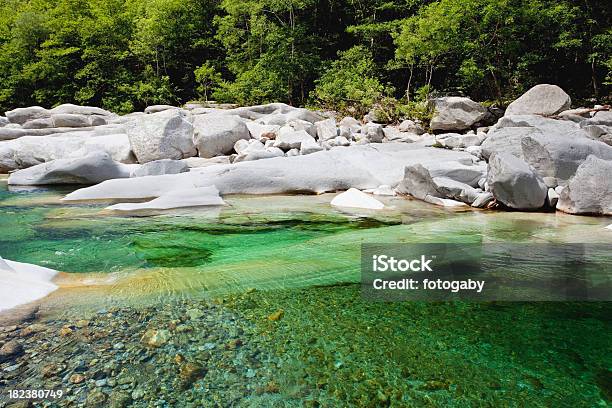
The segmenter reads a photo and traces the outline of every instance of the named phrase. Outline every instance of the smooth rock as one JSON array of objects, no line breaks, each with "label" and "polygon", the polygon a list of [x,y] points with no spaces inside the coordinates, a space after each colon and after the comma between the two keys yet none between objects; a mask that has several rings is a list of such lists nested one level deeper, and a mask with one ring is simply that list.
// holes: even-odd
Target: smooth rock
[{"label": "smooth rock", "polygon": [[589,156],[578,168],[573,178],[570,179],[568,184],[562,191],[557,205],[557,209],[572,214],[587,214],[612,215],[612,160],[603,160],[594,156]]},{"label": "smooth rock", "polygon": [[400,123],[398,128],[400,132],[408,133],[412,133],[417,135],[421,135],[425,133],[425,130],[421,124],[416,122],[412,120],[404,120]]},{"label": "smooth rock", "polygon": [[571,104],[571,97],[559,87],[555,85],[545,84],[540,84],[533,87],[509,105],[506,110],[505,116],[518,115],[530,115],[532,114],[546,116],[551,116],[557,114],[570,108]]},{"label": "smooth rock", "polygon": [[[248,121],[245,124],[249,131],[252,138],[257,139],[261,139],[264,135],[269,139],[274,139],[278,133],[280,126],[276,125],[263,125],[256,122]],[[270,137],[273,135],[275,137]]]},{"label": "smooth rock", "polygon": [[306,140],[301,143],[300,148],[300,153],[301,155],[305,155],[315,153],[324,150],[324,148],[319,145],[314,139],[310,140]]},{"label": "smooth rock", "polygon": [[163,159],[160,160],[149,162],[139,166],[131,173],[131,177],[135,177],[154,176],[168,174],[177,174],[189,171],[189,166],[184,162],[180,160]]},{"label": "smooth rock", "polygon": [[445,147],[452,148],[465,148],[473,146],[480,146],[485,138],[482,135],[468,134],[447,133],[445,134],[436,135],[436,141],[440,144]]},{"label": "smooth rock", "polygon": [[418,144],[390,143],[373,145],[338,147],[328,150],[303,156],[289,157],[279,157],[270,159],[211,166],[176,175],[154,176],[146,179],[136,178],[106,181],[95,186],[78,190],[66,196],[64,200],[117,199],[132,199],[158,197],[168,191],[176,189],[213,185],[217,186],[222,194],[272,194],[294,192],[306,192],[319,193],[346,190],[352,187],[360,189],[376,188],[381,185],[395,186],[403,179],[405,166],[420,163],[430,166],[434,164],[439,165],[444,162],[471,162],[473,156],[463,152],[425,147]]},{"label": "smooth rock", "polygon": [[590,154],[605,160],[612,160],[612,147],[602,142],[596,141],[585,137],[575,136],[571,136],[563,137],[558,135],[546,133],[547,134],[535,134],[521,138],[522,158],[535,169],[541,177],[554,177],[558,180],[565,181],[572,177],[575,173],[579,165],[584,162]]},{"label": "smooth rock", "polygon": [[142,203],[122,203],[113,205],[106,208],[108,210],[124,212],[128,212],[144,210],[164,210],[180,208],[211,206],[221,206],[226,204],[219,195],[218,189],[214,186],[205,187],[182,189],[170,191],[148,202]]},{"label": "smooth rock", "polygon": [[157,113],[171,109],[179,109],[179,108],[169,105],[153,105],[146,108],[145,107],[144,113],[149,114]]},{"label": "smooth rock", "polygon": [[315,142],[313,137],[304,130],[294,131],[290,130],[282,131],[282,128],[273,145],[273,146],[285,151],[293,149],[300,149],[302,142]]},{"label": "smooth rock", "polygon": [[120,163],[113,160],[107,152],[95,152],[81,158],[76,158],[60,159],[44,163],[11,173],[8,180],[8,185],[41,185],[64,184],[95,184],[106,180],[130,177],[131,169],[130,165]]},{"label": "smooth rock", "polygon": [[[176,109],[140,116],[125,124],[128,137],[133,151],[136,157],[141,164],[162,159],[170,159],[177,160],[197,155],[194,143],[194,127],[190,122],[187,116],[183,111]],[[234,141],[231,145],[230,150],[233,145]]]},{"label": "smooth rock", "polygon": [[335,119],[325,119],[327,120],[320,121],[315,123],[316,129],[316,133],[319,141],[327,141],[336,138],[338,135],[338,130]]},{"label": "smooth rock", "polygon": [[359,141],[366,141],[369,143],[381,143],[385,135],[383,130],[383,126],[379,124],[370,122],[365,124],[362,129],[362,133],[359,133],[357,139]]},{"label": "smooth rock", "polygon": [[547,195],[548,189],[539,175],[523,160],[509,153],[496,153],[490,157],[487,181],[490,190],[496,199],[510,208],[528,210],[538,209],[544,206]]},{"label": "smooth rock", "polygon": [[10,111],[6,111],[5,114],[6,117],[10,123],[16,123],[22,125],[27,122],[32,120],[48,118],[51,114],[48,110],[39,106],[32,106],[34,107],[18,108]]},{"label": "smooth rock", "polygon": [[443,97],[434,99],[431,102],[434,107],[434,114],[430,122],[430,128],[435,131],[440,130],[462,130],[467,129],[486,118],[488,113],[487,109],[478,103],[466,97]]},{"label": "smooth rock", "polygon": [[42,298],[57,289],[57,286],[51,282],[57,271],[35,265],[13,261],[5,260],[0,257],[0,311],[7,310],[36,300]]},{"label": "smooth rock", "polygon": [[487,191],[488,192],[485,192],[479,193],[475,200],[473,201],[472,206],[472,207],[477,208],[484,208],[489,204],[494,201],[494,197],[492,193]]},{"label": "smooth rock", "polygon": [[359,190],[354,188],[350,188],[350,189],[334,197],[335,198],[331,201],[331,205],[341,207],[347,207],[369,209],[379,210],[384,208],[384,204],[372,197],[364,193]]},{"label": "smooth rock", "polygon": [[117,116],[111,112],[98,107],[86,106],[82,106],[71,104],[62,104],[48,111],[52,114],[68,114],[81,115],[112,116]]}]

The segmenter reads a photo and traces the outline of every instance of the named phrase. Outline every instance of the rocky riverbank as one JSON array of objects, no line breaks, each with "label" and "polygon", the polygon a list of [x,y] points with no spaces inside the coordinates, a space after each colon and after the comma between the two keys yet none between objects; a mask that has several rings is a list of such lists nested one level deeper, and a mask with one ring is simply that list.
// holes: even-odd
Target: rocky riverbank
[{"label": "rocky riverbank", "polygon": [[[432,100],[433,117],[428,125],[410,119],[396,125],[373,122],[376,118],[367,116],[361,121],[348,116],[338,121],[329,113],[315,112],[278,103],[259,106],[235,108],[207,108],[192,104],[179,108],[168,106],[151,106],[144,112],[121,116],[96,108],[64,105],[48,110],[40,107],[22,108],[7,112],[0,128],[0,172],[11,171],[9,185],[96,184],[67,196],[66,200],[138,200],[158,198],[165,208],[221,204],[209,188],[214,186],[221,195],[233,194],[316,193],[340,191],[354,188],[372,193],[405,194],[437,205],[539,211],[559,210],[573,214],[612,214],[612,179],[606,176],[612,169],[612,118],[609,106],[571,109],[571,97],[556,85],[537,85],[512,103],[505,112],[488,109],[465,97],[446,97]],[[121,206],[113,209],[132,211],[159,207],[159,201],[141,206]]]}]

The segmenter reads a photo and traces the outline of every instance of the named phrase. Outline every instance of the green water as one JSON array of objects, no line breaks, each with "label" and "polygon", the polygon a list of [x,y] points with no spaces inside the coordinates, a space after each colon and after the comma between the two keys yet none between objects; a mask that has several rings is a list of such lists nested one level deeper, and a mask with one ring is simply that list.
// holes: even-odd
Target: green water
[{"label": "green water", "polygon": [[[120,216],[103,211],[104,204],[66,205],[59,200],[67,190],[10,191],[0,183],[0,255],[8,259],[39,264],[78,276],[85,274],[93,283],[107,282],[87,297],[52,296],[45,302],[54,307],[133,303],[146,300],[163,301],[169,297],[226,296],[231,307],[260,327],[261,335],[269,338],[272,349],[284,357],[278,373],[287,390],[295,390],[277,397],[284,401],[326,401],[325,406],[606,406],[610,403],[612,359],[612,306],[608,303],[518,303],[490,304],[368,303],[360,299],[358,287],[344,284],[359,282],[360,243],[443,242],[601,243],[612,245],[612,231],[603,229],[612,219],[545,214],[451,211],[400,198],[384,199],[390,209],[380,212],[341,212],[328,205],[332,195],[310,196],[232,197],[221,211],[197,209],[148,217]],[[264,318],[278,309],[286,311],[282,323],[277,325]],[[260,406],[271,406],[271,401],[262,401]]]}]

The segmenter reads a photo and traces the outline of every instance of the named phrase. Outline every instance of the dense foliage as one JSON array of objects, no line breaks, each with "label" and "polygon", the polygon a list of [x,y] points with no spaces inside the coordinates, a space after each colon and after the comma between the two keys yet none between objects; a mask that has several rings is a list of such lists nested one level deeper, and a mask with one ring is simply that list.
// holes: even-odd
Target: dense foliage
[{"label": "dense foliage", "polygon": [[557,83],[578,99],[609,100],[612,80],[612,13],[608,0],[374,0],[370,1],[348,0],[0,0],[0,110],[35,104],[50,106],[68,102],[101,106],[121,113],[160,103],[181,103],[195,98],[247,104],[282,101],[297,105],[311,104],[326,108],[362,112],[393,97],[407,103],[432,92],[466,94],[476,99],[504,102],[537,82]]}]

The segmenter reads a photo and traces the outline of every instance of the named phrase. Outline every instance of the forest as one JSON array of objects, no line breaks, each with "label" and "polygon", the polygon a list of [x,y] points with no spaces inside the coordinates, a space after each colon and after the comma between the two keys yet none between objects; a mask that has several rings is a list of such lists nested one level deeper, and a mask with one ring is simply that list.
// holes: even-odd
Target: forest
[{"label": "forest", "polygon": [[581,102],[609,102],[612,79],[612,11],[609,0],[159,0],[0,0],[0,110],[33,105],[51,107],[64,102],[98,106],[123,114],[154,104],[178,104],[198,100],[251,104],[279,102],[362,114],[374,105],[389,106],[394,112],[433,95],[458,94],[502,106],[536,83],[555,83]]}]

